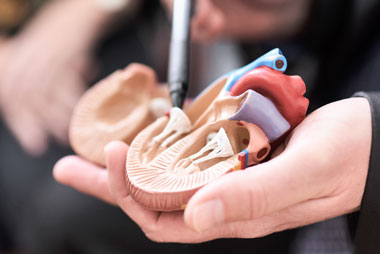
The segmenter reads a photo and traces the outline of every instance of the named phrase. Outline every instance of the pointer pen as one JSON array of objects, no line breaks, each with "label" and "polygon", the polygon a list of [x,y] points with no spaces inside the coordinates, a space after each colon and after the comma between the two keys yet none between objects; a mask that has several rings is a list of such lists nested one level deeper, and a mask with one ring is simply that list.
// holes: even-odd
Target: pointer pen
[{"label": "pointer pen", "polygon": [[187,92],[189,84],[189,59],[190,37],[190,30],[192,7],[192,0],[174,0],[172,24],[172,28],[169,58],[168,80],[171,98],[174,107],[182,108]]}]

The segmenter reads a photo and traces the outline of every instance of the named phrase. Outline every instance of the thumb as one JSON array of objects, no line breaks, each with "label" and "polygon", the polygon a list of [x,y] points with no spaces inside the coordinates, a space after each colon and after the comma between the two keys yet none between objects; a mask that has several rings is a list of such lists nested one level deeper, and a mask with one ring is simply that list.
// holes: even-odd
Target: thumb
[{"label": "thumb", "polygon": [[220,224],[255,219],[283,209],[307,199],[315,194],[315,187],[309,183],[306,178],[310,178],[310,174],[299,174],[307,165],[302,165],[306,160],[297,160],[290,158],[284,153],[268,162],[247,169],[243,171],[234,172],[223,176],[202,188],[193,196],[189,202],[185,211],[185,220],[188,226],[197,231],[204,231]]}]

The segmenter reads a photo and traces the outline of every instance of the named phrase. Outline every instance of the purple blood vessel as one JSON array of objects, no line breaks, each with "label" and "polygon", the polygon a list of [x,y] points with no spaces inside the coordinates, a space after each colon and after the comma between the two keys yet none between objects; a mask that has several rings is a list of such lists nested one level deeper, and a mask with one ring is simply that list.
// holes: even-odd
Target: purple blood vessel
[{"label": "purple blood vessel", "polygon": [[248,93],[245,100],[240,108],[234,115],[229,118],[229,120],[241,121],[245,121],[249,123],[252,123],[260,127],[266,135],[269,141],[272,142],[281,136],[290,129],[290,125],[277,109],[273,102],[267,98],[256,92],[252,90],[248,90],[244,93]]}]

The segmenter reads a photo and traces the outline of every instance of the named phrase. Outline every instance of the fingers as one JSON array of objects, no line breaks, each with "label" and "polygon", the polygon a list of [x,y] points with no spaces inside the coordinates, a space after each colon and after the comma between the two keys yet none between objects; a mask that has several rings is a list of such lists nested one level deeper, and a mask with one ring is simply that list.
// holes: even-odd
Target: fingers
[{"label": "fingers", "polygon": [[127,197],[119,201],[119,205],[123,210],[133,221],[139,225],[149,239],[153,241],[160,242],[194,243],[198,243],[226,236],[231,236],[225,226],[217,227],[203,233],[196,232],[190,228],[185,224],[182,211],[168,212],[158,212],[147,209],[138,204],[129,194]]},{"label": "fingers", "polygon": [[106,157],[106,163],[108,171],[108,175],[109,189],[116,201],[120,200],[128,196],[128,194],[125,176],[126,178],[126,158],[128,150],[128,146],[124,143],[120,141],[115,141],[108,143],[104,150]]},{"label": "fingers", "polygon": [[108,188],[107,179],[107,171],[103,168],[99,167],[76,156],[67,156],[58,161],[55,165],[53,171],[53,175],[56,180],[61,183],[69,186],[74,188],[83,193],[88,194],[103,200],[108,203],[112,204],[116,203],[113,198]]},{"label": "fingers", "polygon": [[150,210],[145,208],[140,205],[129,195],[121,199],[118,200],[118,204],[123,211],[137,224],[140,226],[143,231],[147,234],[150,232],[157,232],[162,230],[157,229],[158,223],[157,225],[158,217],[159,219],[161,213],[159,212]]},{"label": "fingers", "polygon": [[211,240],[225,236],[229,234],[226,229],[224,224],[222,229],[221,227],[216,227],[208,231],[199,233],[194,231],[185,224],[182,211],[177,211],[175,212],[170,212],[160,213],[156,220],[156,222],[153,227],[145,228],[145,233],[147,237],[154,241],[161,242],[193,243],[199,243]]},{"label": "fingers", "polygon": [[284,153],[268,162],[245,170],[228,174],[207,185],[201,189],[193,196],[189,202],[185,212],[185,219],[187,224],[194,229],[198,231],[203,231],[220,224],[244,220],[256,219],[268,214],[281,210],[298,203],[314,195],[316,190],[313,185],[309,185],[309,176],[302,176],[300,172],[305,166],[301,160],[295,159],[285,153]]},{"label": "fingers", "polygon": [[45,93],[45,98],[34,100],[33,105],[37,116],[38,114],[46,129],[52,137],[62,145],[68,145],[68,128],[72,111],[81,94],[77,87],[84,87],[84,84],[80,77],[75,73],[68,71],[55,86],[49,89]]},{"label": "fingers", "polygon": [[33,113],[39,120],[43,126],[45,131],[49,136],[53,137],[56,141],[62,145],[68,145],[68,129],[71,112],[66,108],[60,104],[59,100],[54,101],[56,102],[41,101],[32,105],[30,105],[33,109]]},{"label": "fingers", "polygon": [[129,195],[126,182],[126,174],[125,170],[126,160],[126,155],[129,147],[124,143],[119,141],[113,141],[108,144],[105,149],[107,166],[109,174],[109,188],[114,199],[124,212],[136,223],[140,226],[149,239],[156,241],[163,242],[171,241],[180,242],[199,242],[215,238],[218,232],[202,234],[197,233],[185,225],[183,217],[183,212],[178,212],[162,213],[144,208],[140,205]]},{"label": "fingers", "polygon": [[[141,207],[130,197],[125,200],[125,206],[135,210],[132,217],[143,229],[147,237],[154,241],[163,242],[198,243],[221,238],[253,238],[262,237],[273,233],[314,223],[341,215],[337,210],[331,209],[331,207],[344,207],[347,202],[347,199],[335,196],[333,197],[325,197],[313,200],[309,200],[270,214],[254,219],[247,221],[241,221],[225,223],[200,232],[195,231],[185,225],[182,212],[161,213],[154,220],[154,215],[146,216],[149,212],[154,213]],[[353,212],[353,209],[346,209],[345,213]]]},{"label": "fingers", "polygon": [[[235,233],[232,237],[245,238],[253,238],[262,237],[276,232],[308,225],[329,219],[342,215],[342,213],[333,207],[344,207],[347,200],[339,198],[337,195],[333,197],[326,197],[313,200],[309,200],[295,205],[277,212],[249,221],[244,221],[236,222],[225,225],[223,228],[232,228]],[[355,211],[351,209],[346,209],[344,214]],[[226,237],[225,235],[220,237]],[[223,229],[221,229],[222,233]]]},{"label": "fingers", "polygon": [[[338,207],[345,207],[344,214],[355,211],[347,207],[347,198],[333,196],[331,197],[325,197],[312,200],[308,200],[289,207],[255,219],[244,221],[239,221],[226,223],[213,227],[208,230],[203,231],[197,234],[192,234],[189,232],[183,234],[182,242],[193,242],[209,240],[220,238],[253,238],[262,237],[276,232],[299,227],[336,217],[342,214],[341,210],[331,208]],[[165,232],[161,232],[161,236],[166,236],[166,239],[176,239],[176,236],[165,234]]]},{"label": "fingers", "polygon": [[[224,24],[224,18],[221,11],[215,7],[215,5],[209,0],[202,0],[200,1],[196,1],[195,6],[196,12],[192,19],[192,27],[191,31],[192,37],[195,41],[206,42],[210,42],[216,39],[221,35]],[[164,6],[166,10],[169,17],[173,16],[172,15],[173,7],[173,0],[161,0],[161,2]]]},{"label": "fingers", "polygon": [[29,154],[34,156],[38,156],[43,154],[47,150],[48,144],[48,136],[41,124],[38,120],[33,113],[32,113],[27,109],[20,108],[16,109],[12,108],[8,109],[4,107],[13,107],[13,105],[3,105],[3,112],[5,110],[4,119],[8,127],[24,150]]},{"label": "fingers", "polygon": [[109,189],[114,199],[126,214],[128,214],[138,225],[144,229],[154,226],[160,213],[153,211],[144,208],[132,199],[128,192],[126,181],[126,158],[128,150],[128,146],[124,143],[120,141],[112,141],[105,147],[106,161],[108,172],[108,177]]},{"label": "fingers", "polygon": [[[52,51],[50,47],[45,55],[31,64],[29,60],[35,58],[35,50],[31,50],[30,43],[25,44],[22,40],[16,40],[8,47],[6,51],[2,56],[5,60],[9,60],[2,73],[0,84],[2,108],[17,108],[18,112],[12,114],[8,114],[8,119],[7,124],[27,152],[32,154],[39,155],[43,154],[46,150],[49,136],[51,136],[62,145],[68,145],[68,138],[67,131],[72,110],[75,104],[83,92],[85,86],[83,76],[87,69],[88,64],[86,54],[69,55],[71,57],[62,56],[59,51]],[[73,58],[76,61],[68,61]]]},{"label": "fingers", "polygon": [[224,25],[224,17],[221,11],[215,7],[215,5],[209,0],[203,0],[197,2],[196,9],[196,13],[193,18],[192,25],[192,38],[197,41],[206,42],[210,42],[216,39],[221,35]]}]

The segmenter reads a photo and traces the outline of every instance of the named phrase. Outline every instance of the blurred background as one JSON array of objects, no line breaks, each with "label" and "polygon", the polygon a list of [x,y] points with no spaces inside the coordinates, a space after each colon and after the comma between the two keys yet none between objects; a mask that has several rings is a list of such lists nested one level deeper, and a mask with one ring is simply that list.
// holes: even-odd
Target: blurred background
[{"label": "blurred background", "polygon": [[[196,245],[154,243],[147,239],[138,227],[119,209],[60,185],[53,180],[51,171],[55,162],[64,155],[73,153],[68,144],[67,130],[73,108],[86,89],[114,71],[134,62],[146,64],[156,70],[160,82],[166,81],[170,34],[171,0],[0,0],[0,247],[0,252],[11,253],[171,253],[247,252],[252,253],[352,253],[352,241],[346,216],[299,229],[278,233],[259,239],[223,239]],[[192,24],[192,34],[190,96],[194,97],[208,84],[222,74],[248,63],[274,47],[280,47],[290,64],[286,73],[301,75],[307,86],[307,96],[311,102],[310,110],[335,100],[351,96],[356,90],[378,90],[379,71],[375,71],[380,65],[379,31],[370,28],[370,24],[378,22],[379,1],[329,0],[236,0],[198,0]]]}]

